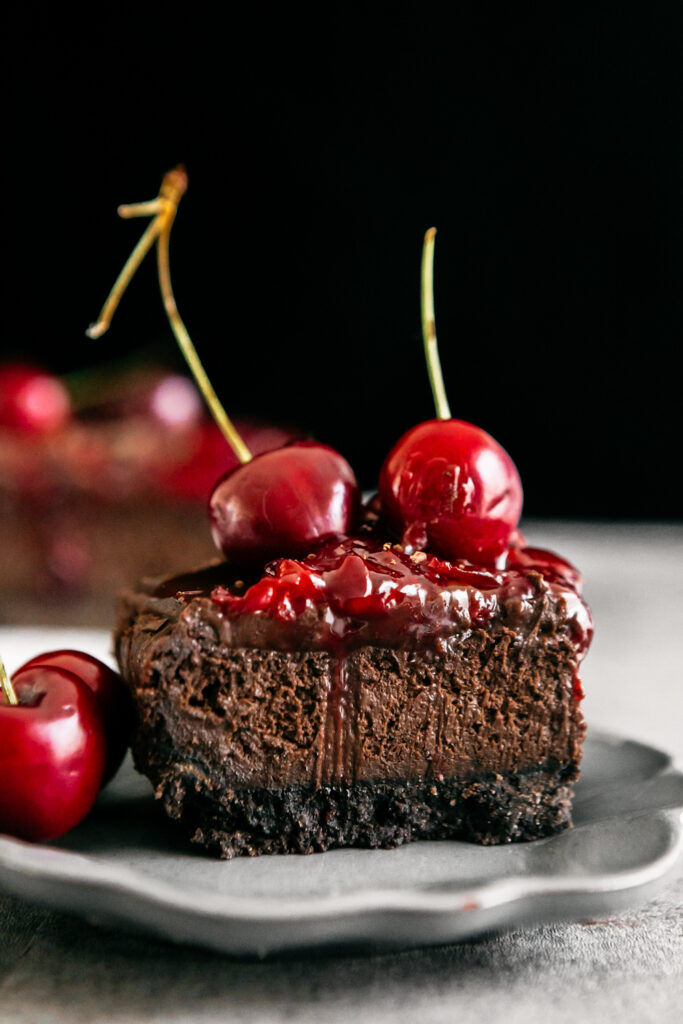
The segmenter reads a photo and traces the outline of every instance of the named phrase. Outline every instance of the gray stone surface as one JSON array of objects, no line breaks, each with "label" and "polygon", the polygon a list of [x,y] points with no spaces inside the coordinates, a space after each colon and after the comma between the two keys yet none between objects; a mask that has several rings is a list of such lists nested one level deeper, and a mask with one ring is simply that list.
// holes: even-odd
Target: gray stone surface
[{"label": "gray stone surface", "polygon": [[[605,920],[518,930],[461,945],[372,956],[357,954],[300,955],[263,962],[239,961],[90,926],[76,919],[0,896],[0,1022],[187,1022],[364,1021],[476,1022],[559,1021],[680,1021],[683,998],[683,864],[653,902]],[[527,523],[529,540],[554,547],[581,566],[597,624],[596,640],[584,673],[588,722],[666,748],[683,762],[683,530],[677,526],[567,526]]]}]

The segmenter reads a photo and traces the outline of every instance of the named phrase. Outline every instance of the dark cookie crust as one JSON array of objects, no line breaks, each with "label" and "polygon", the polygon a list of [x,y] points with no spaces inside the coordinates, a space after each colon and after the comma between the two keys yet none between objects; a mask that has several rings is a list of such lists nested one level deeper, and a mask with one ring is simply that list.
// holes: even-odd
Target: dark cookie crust
[{"label": "dark cookie crust", "polygon": [[296,786],[275,790],[210,791],[189,768],[167,779],[158,792],[168,816],[179,821],[191,840],[220,858],[248,855],[321,852],[340,847],[393,848],[415,840],[459,839],[489,845],[539,839],[571,826],[571,784],[578,775],[577,765],[556,769],[534,769],[527,772],[460,781],[435,780]]}]

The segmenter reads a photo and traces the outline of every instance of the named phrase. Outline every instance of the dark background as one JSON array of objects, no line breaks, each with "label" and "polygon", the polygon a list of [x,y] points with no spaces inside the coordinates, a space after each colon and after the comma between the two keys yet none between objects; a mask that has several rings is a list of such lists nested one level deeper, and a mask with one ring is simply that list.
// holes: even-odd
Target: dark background
[{"label": "dark background", "polygon": [[153,260],[140,272],[104,340],[92,343],[84,335],[143,225],[117,219],[116,205],[154,197],[163,171],[182,160],[191,177],[172,238],[172,265],[178,304],[227,409],[300,424],[345,453],[369,488],[389,447],[407,427],[433,414],[419,334],[419,261],[424,229],[437,225],[436,307],[443,367],[453,414],[489,429],[514,456],[525,484],[527,514],[590,517],[680,517],[680,385],[683,180],[681,153],[681,5],[512,6],[505,15],[478,4],[453,6],[454,21],[418,15],[412,5],[321,5],[314,15],[265,4],[236,16],[231,5],[189,6],[181,17],[170,9],[104,5],[88,16],[29,5],[10,13],[6,35],[4,241],[12,266],[5,274],[3,354],[29,354],[60,372],[154,348],[176,359],[156,288]]}]

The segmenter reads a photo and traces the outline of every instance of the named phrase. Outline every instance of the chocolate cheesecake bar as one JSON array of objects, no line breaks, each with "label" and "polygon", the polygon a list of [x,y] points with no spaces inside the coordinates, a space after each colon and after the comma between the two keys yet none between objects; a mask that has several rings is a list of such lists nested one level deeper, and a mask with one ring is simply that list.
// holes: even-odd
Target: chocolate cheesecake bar
[{"label": "chocolate cheesecake bar", "polygon": [[416,839],[460,838],[486,844],[536,839],[570,825],[572,785],[578,776],[584,731],[578,670],[593,630],[576,571],[557,555],[515,546],[502,559],[504,568],[484,569],[464,561],[446,562],[421,550],[412,555],[370,533],[328,544],[303,560],[277,559],[259,579],[243,580],[223,562],[187,575],[147,583],[122,594],[115,642],[119,663],[138,710],[133,749],[136,766],[149,776],[164,807],[193,840],[217,856],[316,851],[345,846],[392,847]]}]

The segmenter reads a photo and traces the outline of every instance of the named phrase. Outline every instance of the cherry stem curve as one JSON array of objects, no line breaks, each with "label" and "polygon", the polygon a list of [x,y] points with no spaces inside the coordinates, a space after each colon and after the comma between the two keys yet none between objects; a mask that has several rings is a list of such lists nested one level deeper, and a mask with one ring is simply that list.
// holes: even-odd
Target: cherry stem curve
[{"label": "cherry stem curve", "polygon": [[422,254],[421,277],[421,311],[423,340],[428,374],[438,419],[446,420],[452,418],[445,389],[438,350],[435,320],[433,275],[436,228],[432,227],[425,234]]},{"label": "cherry stem curve", "polygon": [[15,706],[19,703],[17,696],[11,681],[7,673],[2,659],[0,657],[0,684],[5,704]]},{"label": "cherry stem curve", "polygon": [[123,268],[103,306],[97,321],[85,332],[90,338],[98,339],[108,330],[113,316],[125,291],[144,258],[156,242],[157,249],[158,277],[165,311],[175,338],[199,389],[214,419],[241,464],[251,461],[252,454],[222,406],[206,373],[194,345],[178,311],[171,284],[169,254],[169,240],[179,203],[187,188],[187,175],[183,167],[178,167],[164,175],[159,194],[154,200],[142,203],[120,206],[117,213],[124,219],[145,216],[154,216]]}]

